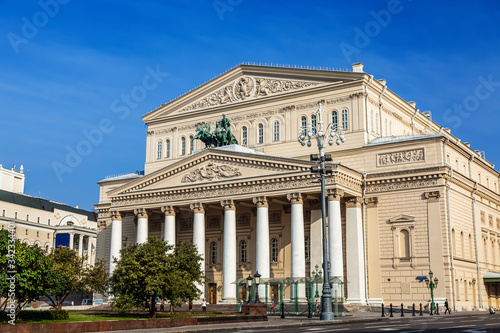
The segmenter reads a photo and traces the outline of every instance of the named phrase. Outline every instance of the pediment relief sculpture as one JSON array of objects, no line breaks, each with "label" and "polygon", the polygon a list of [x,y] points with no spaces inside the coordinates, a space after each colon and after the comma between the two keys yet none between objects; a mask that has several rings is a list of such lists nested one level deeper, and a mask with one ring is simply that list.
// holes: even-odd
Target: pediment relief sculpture
[{"label": "pediment relief sculpture", "polygon": [[230,103],[237,101],[241,101],[252,98],[256,98],[284,92],[316,86],[322,83],[317,82],[297,81],[262,78],[247,76],[243,76],[232,83],[223,87],[182,109],[180,112],[182,112]]},{"label": "pediment relief sculpture", "polygon": [[202,180],[206,180],[210,181],[215,180],[220,180],[220,179],[237,177],[242,175],[238,168],[227,165],[220,165],[210,162],[205,166],[194,170],[189,173],[182,178],[181,182],[185,183],[188,182],[194,182]]}]

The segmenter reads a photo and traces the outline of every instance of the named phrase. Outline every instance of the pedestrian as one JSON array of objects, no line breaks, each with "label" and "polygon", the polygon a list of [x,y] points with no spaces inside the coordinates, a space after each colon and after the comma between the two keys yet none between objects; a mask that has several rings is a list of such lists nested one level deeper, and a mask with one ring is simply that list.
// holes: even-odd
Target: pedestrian
[{"label": "pedestrian", "polygon": [[243,304],[244,304],[244,300],[242,298],[240,301],[240,312],[242,312]]},{"label": "pedestrian", "polygon": [[207,304],[207,303],[204,298],[201,305],[202,307],[202,311],[205,312],[206,312]]},{"label": "pedestrian", "polygon": [[448,300],[446,299],[444,304],[445,308],[445,310],[444,314],[446,314],[448,311],[448,314],[451,314],[451,308],[449,308]]},{"label": "pedestrian", "polygon": [[316,301],[315,304],[316,313],[319,314],[320,308],[318,301]]},{"label": "pedestrian", "polygon": [[189,311],[192,312],[192,306],[193,304],[191,299],[189,299],[188,302],[189,307]]},{"label": "pedestrian", "polygon": [[164,311],[164,300],[162,299],[160,307],[160,311]]},{"label": "pedestrian", "polygon": [[276,302],[275,304],[274,300],[272,300],[271,309],[272,307],[272,313],[275,313],[276,307]]}]

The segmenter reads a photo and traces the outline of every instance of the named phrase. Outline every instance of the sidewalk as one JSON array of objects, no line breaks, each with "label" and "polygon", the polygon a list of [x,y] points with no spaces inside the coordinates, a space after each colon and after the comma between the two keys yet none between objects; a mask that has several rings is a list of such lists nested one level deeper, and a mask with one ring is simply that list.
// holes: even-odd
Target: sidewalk
[{"label": "sidewalk", "polygon": [[[244,323],[245,322],[222,324],[203,325],[193,326],[187,326],[171,328],[151,329],[129,330],[112,331],[112,333],[161,333],[165,332],[172,333],[197,332],[204,332],[226,330],[244,329],[246,330],[251,329],[272,328],[308,326],[323,325],[333,324],[329,321],[322,321],[317,317],[312,318],[293,316],[289,316],[283,319],[278,316],[270,316],[267,321]],[[360,322],[373,322],[381,320],[388,320],[385,318],[381,318],[380,313],[370,312],[357,312],[355,313],[349,313],[342,317],[336,317],[333,323]]]}]

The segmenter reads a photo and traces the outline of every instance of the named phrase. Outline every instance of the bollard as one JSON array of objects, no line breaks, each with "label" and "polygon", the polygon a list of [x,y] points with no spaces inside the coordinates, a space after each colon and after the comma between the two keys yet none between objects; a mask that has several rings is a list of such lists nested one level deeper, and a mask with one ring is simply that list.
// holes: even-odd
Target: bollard
[{"label": "bollard", "polygon": [[438,315],[439,315],[439,306],[437,302],[436,305],[436,309],[435,314]]},{"label": "bollard", "polygon": [[282,302],[281,305],[281,318],[285,318],[284,306],[284,302]]},{"label": "bollard", "polygon": [[401,317],[404,317],[404,312],[403,303],[401,303]]},{"label": "bollard", "polygon": [[308,302],[308,318],[312,318],[312,310],[311,312],[312,303],[310,302]]},{"label": "bollard", "polygon": [[393,306],[391,302],[390,305],[390,317],[393,317]]},{"label": "bollard", "polygon": [[412,316],[415,316],[415,303],[413,303],[412,308]]},{"label": "bollard", "polygon": [[381,317],[385,317],[385,314],[384,305],[382,302],[381,307],[381,315],[382,313]]},{"label": "bollard", "polygon": [[420,314],[418,315],[423,316],[422,309],[422,303],[420,303]]}]

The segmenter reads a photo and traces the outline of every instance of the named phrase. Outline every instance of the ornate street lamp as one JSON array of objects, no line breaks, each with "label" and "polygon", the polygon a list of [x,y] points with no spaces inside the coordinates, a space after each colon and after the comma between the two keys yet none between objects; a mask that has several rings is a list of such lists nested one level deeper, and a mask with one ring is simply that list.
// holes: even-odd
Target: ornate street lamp
[{"label": "ornate street lamp", "polygon": [[332,301],[331,288],[329,280],[329,272],[328,247],[326,235],[326,218],[325,195],[325,174],[333,173],[332,166],[325,166],[325,161],[332,161],[331,155],[325,155],[325,144],[327,141],[330,146],[333,145],[335,136],[337,145],[341,143],[345,142],[344,130],[336,124],[331,123],[325,126],[323,120],[323,116],[325,112],[320,103],[318,109],[315,113],[317,122],[315,124],[307,125],[300,130],[298,140],[302,146],[312,147],[311,139],[316,139],[319,152],[319,156],[315,154],[311,155],[311,160],[317,162],[320,166],[311,167],[311,172],[320,174],[321,185],[322,219],[323,262],[324,280],[321,300],[322,310],[320,316],[320,320],[334,320],[334,315],[332,311]]},{"label": "ornate street lamp", "polygon": [[433,274],[431,270],[429,272],[429,278],[426,278],[425,281],[428,288],[430,289],[431,293],[431,310],[430,314],[432,315],[434,310],[435,310],[434,296],[433,290],[437,288],[438,283],[438,279],[437,277],[433,279]]},{"label": "ornate street lamp", "polygon": [[246,278],[248,291],[248,299],[247,303],[252,303],[251,300],[251,288],[253,279],[251,275],[249,274],[250,275]]},{"label": "ornate street lamp", "polygon": [[318,265],[315,265],[315,270],[312,271],[312,275],[313,275],[316,286],[315,298],[319,298],[318,285],[318,281],[317,279],[322,275],[322,271],[320,270]]},{"label": "ornate street lamp", "polygon": [[255,299],[254,303],[261,303],[259,298],[258,289],[260,282],[261,275],[257,271],[255,275],[254,274],[255,286],[256,293],[255,295]]}]

